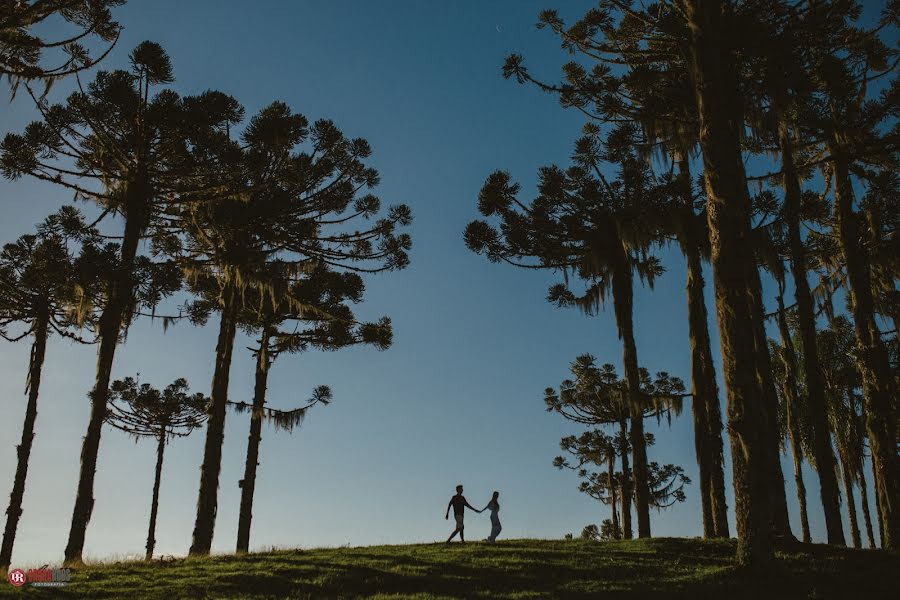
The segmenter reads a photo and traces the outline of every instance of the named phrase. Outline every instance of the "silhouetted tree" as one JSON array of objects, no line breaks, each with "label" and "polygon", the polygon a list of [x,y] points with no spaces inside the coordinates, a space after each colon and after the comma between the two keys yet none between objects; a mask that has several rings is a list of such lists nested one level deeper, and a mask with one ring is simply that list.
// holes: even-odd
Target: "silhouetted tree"
[{"label": "silhouetted tree", "polygon": [[[611,537],[603,539],[620,539],[622,535],[616,510],[617,492],[622,486],[623,473],[614,471],[615,458],[618,453],[616,439],[606,435],[599,431],[594,430],[586,432],[580,436],[567,436],[560,441],[560,448],[571,455],[575,462],[571,462],[565,457],[559,456],[554,459],[554,466],[576,471],[580,479],[579,491],[611,507],[611,519],[607,520],[610,524]],[[683,502],[686,498],[683,487],[690,484],[690,479],[684,475],[683,468],[672,464],[661,465],[652,461],[648,466],[650,490],[650,506],[659,510],[670,507],[677,502]],[[655,442],[654,435],[645,433],[646,446],[652,446]],[[605,462],[606,471],[590,471],[586,466],[592,464],[602,468]]]},{"label": "silhouetted tree", "polygon": [[[17,463],[0,553],[0,570],[9,568],[19,519],[23,511],[22,504],[37,415],[37,404],[48,337],[53,334],[86,343],[79,335],[79,328],[90,324],[91,315],[90,304],[100,285],[98,274],[103,268],[101,251],[88,239],[76,254],[82,226],[78,213],[70,206],[42,222],[36,234],[21,236],[16,242],[5,245],[0,255],[0,337],[10,341],[19,341],[29,336],[33,338],[25,389],[28,398],[20,443],[17,447]],[[16,326],[16,331],[10,331],[9,326]]]},{"label": "silhouetted tree", "polygon": [[[1,0],[0,5],[0,78],[6,76],[14,91],[21,81],[43,80],[48,88],[56,79],[82,71],[105,57],[112,49],[118,38],[121,27],[112,18],[110,9],[124,4],[126,0]],[[46,23],[59,18],[72,27],[72,33],[51,37],[44,35]],[[96,58],[92,58],[88,50],[78,42],[93,38],[107,43],[106,49]],[[62,49],[65,58],[54,64],[43,60],[45,50]]]},{"label": "silhouetted tree", "polygon": [[[639,369],[638,401],[642,411],[635,417],[632,410],[632,402],[627,380],[619,380],[614,365],[606,364],[598,368],[592,355],[581,355],[572,363],[571,371],[576,379],[562,381],[558,392],[552,388],[546,388],[544,400],[549,412],[557,412],[568,420],[581,424],[593,426],[612,424],[619,424],[619,436],[616,442],[622,457],[623,533],[626,540],[631,537],[628,495],[631,480],[626,459],[629,446],[634,440],[633,432],[629,435],[627,424],[630,420],[632,430],[637,420],[642,421],[652,415],[659,419],[664,415],[670,420],[672,413],[681,413],[684,388],[682,380],[663,372],[657,373],[656,380],[652,379],[645,369]],[[648,439],[641,428],[644,446]]]},{"label": "silhouetted tree", "polygon": [[[659,185],[633,147],[639,132],[625,124],[601,141],[599,128],[586,124],[585,134],[576,144],[572,166],[565,170],[553,165],[540,170],[539,196],[527,206],[518,199],[519,187],[506,172],[496,172],[489,177],[479,196],[479,210],[485,217],[496,217],[501,221],[498,229],[484,221],[473,221],[465,230],[465,241],[469,248],[495,262],[502,261],[521,267],[550,269],[576,273],[587,287],[583,295],[577,297],[565,283],[552,286],[547,299],[561,306],[577,306],[589,315],[601,308],[611,290],[619,336],[622,340],[625,374],[630,386],[631,442],[634,465],[635,500],[639,537],[650,536],[646,463],[640,401],[640,375],[634,338],[633,307],[633,278],[635,273],[650,285],[662,271],[659,261],[648,252],[658,232],[648,225],[651,221],[648,217],[659,205],[667,187]],[[616,168],[619,178],[610,180],[603,172]]]},{"label": "silhouetted tree", "polygon": [[111,384],[106,422],[138,439],[151,436],[157,443],[157,457],[146,548],[146,560],[152,559],[156,541],[155,535],[158,509],[158,502],[165,446],[172,437],[186,437],[205,421],[208,398],[199,393],[190,395],[187,381],[181,377],[161,391],[146,383],[141,384],[134,378],[128,377],[123,380],[116,380]]},{"label": "silhouetted tree", "polygon": [[[338,273],[322,265],[291,282],[281,282],[288,287],[271,297],[252,289],[247,291],[238,319],[239,325],[249,333],[257,335],[257,343],[252,349],[256,357],[254,394],[252,404],[228,402],[237,411],[251,410],[251,417],[244,476],[240,483],[241,491],[237,552],[248,552],[250,528],[263,420],[266,416],[278,427],[290,429],[295,424],[292,419],[302,419],[309,408],[317,403],[327,404],[331,392],[324,385],[317,388],[307,406],[292,411],[279,411],[266,408],[268,374],[275,360],[283,353],[300,353],[311,349],[333,351],[360,343],[374,344],[380,351],[389,348],[392,337],[391,321],[386,317],[374,323],[357,323],[349,303],[362,302],[364,284],[359,274],[351,272]],[[217,304],[216,291],[208,290],[213,293],[194,301],[189,308],[190,317],[197,323],[204,323]],[[305,310],[297,307],[309,307],[314,310]]]},{"label": "silhouetted tree", "polygon": [[[597,430],[590,430],[577,437],[573,435],[562,438],[560,442],[560,448],[574,457],[576,462],[571,463],[563,456],[555,457],[553,463],[555,467],[576,470],[584,480],[580,485],[579,490],[588,494],[593,498],[611,507],[611,517],[610,521],[614,538],[618,539],[622,537],[617,508],[617,500],[623,487],[623,474],[615,472],[615,461],[617,456],[627,453],[627,448],[617,449],[617,439]],[[605,473],[588,472],[584,467],[585,464],[591,464],[601,467],[606,463],[607,469]]]},{"label": "silhouetted tree", "polygon": [[214,157],[204,175],[212,182],[220,181],[216,193],[200,201],[183,203],[182,221],[186,223],[187,238],[184,255],[188,277],[194,290],[215,289],[216,309],[221,315],[207,431],[191,554],[209,554],[214,530],[229,375],[234,339],[248,292],[261,302],[286,303],[297,315],[327,317],[325,313],[289,294],[289,282],[323,264],[344,271],[372,273],[403,268],[408,265],[409,235],[397,233],[396,228],[410,224],[412,214],[406,205],[391,206],[384,217],[372,220],[380,211],[380,200],[372,194],[358,195],[361,190],[378,185],[378,173],[363,162],[372,153],[367,141],[347,138],[329,121],[321,120],[310,126],[306,118],[276,101],[251,119],[239,140],[230,140],[217,149],[210,149]]},{"label": "silhouetted tree", "polygon": [[[0,148],[0,166],[5,177],[14,179],[26,175],[73,190],[77,197],[95,202],[102,210],[100,219],[118,215],[122,220],[117,263],[110,274],[110,282],[98,321],[99,348],[95,382],[90,394],[91,414],[82,448],[79,480],[65,561],[79,563],[94,502],[93,489],[100,439],[115,352],[140,303],[152,303],[180,288],[179,267],[169,260],[155,265],[148,256],[137,255],[141,239],[150,240],[150,256],[176,254],[179,247],[177,215],[173,207],[189,200],[190,194],[208,183],[200,177],[187,178],[198,169],[187,152],[188,148],[215,146],[218,129],[239,118],[234,101],[212,91],[195,98],[183,99],[169,89],[151,95],[151,88],[173,82],[171,62],[159,44],[144,41],[131,53],[131,69],[97,73],[93,83],[69,96],[64,105],[37,104],[44,120],[30,124],[22,135],[7,134]],[[140,289],[152,272],[156,283],[143,299]]]}]

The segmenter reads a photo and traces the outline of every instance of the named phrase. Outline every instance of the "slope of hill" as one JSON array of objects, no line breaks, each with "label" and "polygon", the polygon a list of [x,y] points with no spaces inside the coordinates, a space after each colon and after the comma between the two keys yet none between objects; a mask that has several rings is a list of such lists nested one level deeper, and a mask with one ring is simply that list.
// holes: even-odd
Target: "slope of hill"
[{"label": "slope of hill", "polygon": [[358,597],[413,598],[761,598],[821,599],[826,598],[882,599],[896,596],[900,587],[900,556],[894,553],[799,545],[779,554],[775,565],[766,573],[741,572],[733,566],[734,541],[662,538],[616,542],[509,540],[493,546],[483,543],[414,545],[280,551],[146,562],[141,561],[91,565],[73,571],[72,584],[62,588],[13,587],[4,581],[0,585],[0,597],[169,599],[178,598],[353,598]]}]

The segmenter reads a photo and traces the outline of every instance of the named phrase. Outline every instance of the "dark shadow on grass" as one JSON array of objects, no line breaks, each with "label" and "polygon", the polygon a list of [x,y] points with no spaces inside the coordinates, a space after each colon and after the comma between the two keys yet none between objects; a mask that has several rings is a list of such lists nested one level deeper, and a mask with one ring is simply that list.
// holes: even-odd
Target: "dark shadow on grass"
[{"label": "dark shadow on grass", "polygon": [[734,543],[727,541],[708,542],[686,539],[655,539],[616,543],[509,541],[493,546],[479,543],[456,546],[430,545],[281,552],[185,561],[157,566],[143,563],[116,565],[83,573],[87,580],[64,589],[29,589],[27,596],[53,598],[253,598],[309,598],[364,597],[378,593],[386,595],[433,595],[456,598],[488,597],[505,598],[525,592],[540,598],[710,598],[815,599],[859,598],[874,599],[894,597],[897,553],[857,551],[820,546],[792,547],[793,553],[782,553],[767,573],[740,570],[733,566]]}]

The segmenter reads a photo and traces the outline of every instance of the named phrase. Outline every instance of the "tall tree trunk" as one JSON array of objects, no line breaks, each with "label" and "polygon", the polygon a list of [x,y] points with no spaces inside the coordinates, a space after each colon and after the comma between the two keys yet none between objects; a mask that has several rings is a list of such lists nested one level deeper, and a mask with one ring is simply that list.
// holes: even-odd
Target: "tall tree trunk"
[{"label": "tall tree trunk", "polygon": [[[702,508],[704,537],[729,537],[724,483],[722,425],[717,386],[708,330],[701,257],[697,241],[691,233],[683,249],[687,257],[687,286],[691,364],[691,386],[695,447],[700,477],[699,483]],[[688,223],[687,228],[694,228],[693,223]]]},{"label": "tall tree trunk", "polygon": [[726,4],[720,0],[682,0],[681,7],[687,16],[691,37],[688,43],[687,69],[694,89],[700,124],[699,139],[703,157],[717,314],[728,409],[728,427],[730,436],[738,539],[737,562],[742,566],[766,564],[773,558],[773,543],[769,520],[769,480],[766,476],[766,462],[767,420],[758,382],[751,308],[747,301],[748,281],[744,257],[749,239],[749,200],[740,142],[742,119],[736,73],[728,40]]},{"label": "tall tree trunk", "polygon": [[795,287],[795,296],[801,344],[801,356],[804,364],[814,461],[820,484],[820,493],[826,526],[828,544],[846,545],[841,522],[839,491],[835,473],[836,463],[830,439],[830,432],[826,416],[824,384],[822,380],[816,340],[816,328],[813,301],[807,278],[807,258],[800,227],[801,190],[794,160],[790,128],[784,117],[780,115],[778,129],[782,168],[784,195],[784,210],[791,261],[791,272]]},{"label": "tall tree trunk", "polygon": [[68,540],[64,555],[65,564],[81,564],[86,532],[94,506],[93,489],[102,427],[107,414],[107,405],[112,368],[120,334],[133,298],[135,283],[133,279],[134,262],[141,235],[146,222],[145,202],[149,195],[145,185],[130,184],[129,194],[135,198],[128,205],[119,263],[106,303],[100,315],[98,327],[99,344],[95,384],[90,393],[91,409],[87,430],[83,440],[78,484]]},{"label": "tall tree trunk", "polygon": [[152,496],[151,509],[146,548],[146,560],[152,559],[156,541],[155,534],[158,510],[158,503],[165,446],[166,444],[166,432],[164,427],[158,437],[157,458]]},{"label": "tall tree trunk", "polygon": [[25,485],[34,435],[34,431],[37,412],[37,403],[48,334],[48,325],[49,315],[45,311],[34,321],[34,340],[32,345],[26,387],[28,398],[20,443],[17,447],[17,465],[9,505],[6,511],[7,516],[0,553],[0,570],[7,570],[10,565],[18,523],[21,516]]},{"label": "tall tree trunk", "polygon": [[896,449],[896,418],[892,401],[896,392],[887,353],[874,317],[874,307],[869,267],[865,249],[860,244],[859,215],[855,212],[852,186],[850,181],[848,160],[843,152],[846,143],[836,133],[827,147],[832,158],[834,177],[834,204],[840,245],[846,267],[856,335],[860,350],[860,359],[867,430],[877,487],[878,503],[881,513],[883,548],[888,549],[900,549],[900,462]]},{"label": "tall tree trunk", "polygon": [[786,405],[786,424],[791,447],[794,473],[801,523],[802,539],[804,543],[811,543],[811,539],[807,509],[806,489],[802,473],[802,442],[799,409],[799,396],[797,378],[797,365],[796,354],[788,323],[784,306],[784,281],[779,279],[778,307],[777,320],[783,348],[783,360],[785,371],[785,378],[783,393]]},{"label": "tall tree trunk", "polygon": [[882,516],[882,510],[880,500],[882,495],[880,491],[879,483],[875,474],[874,461],[872,461],[872,472],[875,496],[876,515],[879,531],[880,548],[884,548],[884,522]]},{"label": "tall tree trunk", "polygon": [[869,505],[866,480],[861,470],[858,474],[858,480],[860,491],[862,507],[867,538],[870,549],[875,549],[876,547]]},{"label": "tall tree trunk", "polygon": [[807,508],[806,490],[802,472],[802,457],[798,432],[796,435],[792,433],[790,437],[794,472],[794,476],[797,493],[801,524],[802,540],[805,543],[811,543],[811,539]]},{"label": "tall tree trunk", "polygon": [[237,552],[248,552],[252,511],[253,496],[254,494],[263,416],[263,411],[265,404],[268,373],[271,362],[269,352],[270,339],[273,333],[269,326],[265,326],[260,337],[257,358],[253,404],[251,415],[244,477],[241,483],[241,497],[238,530],[237,535]]},{"label": "tall tree trunk", "polygon": [[767,335],[765,329],[765,313],[762,297],[762,287],[758,267],[752,252],[748,252],[748,300],[750,304],[754,334],[757,374],[765,411],[766,455],[769,486],[770,517],[773,533],[777,538],[795,540],[789,522],[783,472],[780,459],[780,425],[778,421],[778,398],[771,366]]},{"label": "tall tree trunk", "polygon": [[610,503],[612,511],[612,522],[614,539],[620,539],[621,535],[619,527],[619,522],[617,512],[617,492],[615,478],[615,452],[611,443],[607,451],[608,477],[610,489]]},{"label": "tall tree trunk", "polygon": [[632,480],[628,456],[629,448],[627,432],[627,422],[625,418],[622,418],[619,423],[620,428],[619,439],[621,450],[622,478],[622,526],[624,539],[632,539],[633,535],[631,517],[632,489],[631,482]]},{"label": "tall tree trunk", "polygon": [[862,547],[860,533],[856,511],[855,500],[853,488],[854,477],[843,453],[841,453],[841,469],[842,477],[847,503],[848,520],[850,525],[851,536],[853,547],[858,549]]},{"label": "tall tree trunk", "polygon": [[634,494],[639,538],[650,537],[648,470],[643,418],[645,408],[640,392],[640,373],[633,327],[633,277],[624,247],[619,246],[620,254],[617,259],[617,265],[613,277],[613,289],[614,305],[619,334],[623,342],[623,359],[626,383],[628,388],[629,406],[631,426],[630,431],[630,441],[632,450],[634,479]]},{"label": "tall tree trunk", "polygon": [[217,510],[217,497],[223,445],[227,399],[231,362],[237,323],[238,295],[232,283],[228,283],[223,291],[223,304],[216,350],[216,358],[211,390],[211,399],[198,496],[196,518],[189,555],[209,555],[211,548]]}]

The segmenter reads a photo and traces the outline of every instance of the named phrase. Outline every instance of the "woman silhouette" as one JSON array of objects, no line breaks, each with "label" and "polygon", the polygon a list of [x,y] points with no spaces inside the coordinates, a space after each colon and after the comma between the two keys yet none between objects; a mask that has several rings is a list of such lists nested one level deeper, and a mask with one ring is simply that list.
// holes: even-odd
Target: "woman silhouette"
[{"label": "woman silhouette", "polygon": [[488,509],[490,510],[490,518],[492,526],[491,534],[485,541],[491,543],[495,542],[502,529],[498,514],[500,509],[498,500],[499,496],[499,492],[494,490],[492,498],[482,511]]}]

